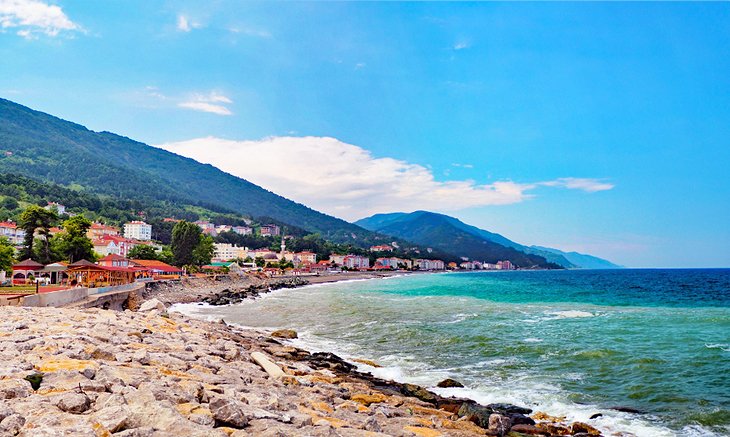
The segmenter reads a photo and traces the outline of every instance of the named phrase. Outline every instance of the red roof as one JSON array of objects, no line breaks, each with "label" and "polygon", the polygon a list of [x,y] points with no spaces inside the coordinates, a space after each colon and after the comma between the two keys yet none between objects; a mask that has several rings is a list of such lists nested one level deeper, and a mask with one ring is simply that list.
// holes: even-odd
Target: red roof
[{"label": "red roof", "polygon": [[14,265],[13,264],[13,269],[16,270],[36,270],[44,267],[44,265],[34,261],[31,259],[27,259],[25,260]]},{"label": "red roof", "polygon": [[114,254],[108,254],[108,255],[100,259],[99,261],[110,261],[121,260],[125,260],[126,258],[120,255]]},{"label": "red roof", "polygon": [[171,273],[180,273],[183,271],[178,268],[157,260],[150,260],[132,259],[131,262],[139,266],[144,267],[150,270],[154,270],[162,272]]},{"label": "red roof", "polygon": [[7,228],[17,228],[17,226],[15,223],[6,221],[2,221],[4,222],[0,222],[0,227]]}]

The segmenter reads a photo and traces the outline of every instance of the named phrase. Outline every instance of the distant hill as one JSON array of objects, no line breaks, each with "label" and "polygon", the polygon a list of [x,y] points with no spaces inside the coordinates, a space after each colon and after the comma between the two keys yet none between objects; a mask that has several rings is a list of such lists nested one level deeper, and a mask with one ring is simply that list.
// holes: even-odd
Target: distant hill
[{"label": "distant hill", "polygon": [[442,250],[481,261],[492,262],[502,259],[508,259],[518,266],[541,266],[553,264],[566,268],[619,268],[619,266],[599,258],[574,252],[568,253],[553,249],[535,246],[525,246],[510,240],[502,235],[484,230],[464,223],[454,217],[425,211],[417,211],[409,214],[404,213],[377,214],[354,223],[366,229],[400,237],[408,240],[438,248]]},{"label": "distant hill", "polygon": [[[380,214],[357,221],[358,225],[371,230],[402,238],[416,243],[475,260],[493,263],[502,260],[509,260],[517,266],[524,268],[538,267],[543,268],[559,268],[563,266],[548,261],[545,257],[526,253],[509,246],[493,241],[492,237],[497,240],[505,239],[497,234],[493,234],[465,224],[452,217],[425,211],[418,211],[408,214],[402,213]],[[562,261],[567,264],[567,260]]]},{"label": "distant hill", "polygon": [[622,266],[615,264],[607,260],[590,255],[578,253],[579,252],[566,252],[556,249],[537,246],[530,246],[530,248],[542,252],[551,252],[563,257],[573,264],[581,268],[592,269],[607,269],[624,268]]},{"label": "distant hill", "polygon": [[19,174],[37,180],[127,199],[146,199],[196,205],[215,211],[233,212],[258,218],[265,217],[320,234],[330,241],[353,244],[361,247],[391,241],[389,237],[382,236],[340,219],[319,212],[266,190],[254,184],[213,167],[112,133],[91,131],[81,126],[0,98],[0,173]]}]

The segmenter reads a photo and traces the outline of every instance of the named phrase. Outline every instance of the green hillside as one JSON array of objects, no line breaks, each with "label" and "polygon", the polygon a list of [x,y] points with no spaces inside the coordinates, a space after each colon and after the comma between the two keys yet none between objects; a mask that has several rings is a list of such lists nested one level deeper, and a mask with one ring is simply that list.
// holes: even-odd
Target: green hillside
[{"label": "green hillside", "polygon": [[164,201],[198,206],[212,210],[223,210],[254,217],[266,217],[320,234],[328,240],[365,247],[371,244],[386,242],[388,238],[284,198],[242,179],[223,172],[211,166],[108,132],[93,132],[84,127],[0,98],[0,173],[13,173],[70,187],[77,187],[95,193],[129,199]]},{"label": "green hillside", "polygon": [[361,220],[355,223],[372,230],[395,236],[424,245],[479,261],[494,263],[501,260],[509,260],[518,267],[527,268],[535,267],[546,268],[561,268],[562,266],[549,262],[543,257],[537,255],[524,253],[512,247],[508,247],[485,238],[465,224],[449,216],[423,211],[418,211],[410,214],[399,213],[389,214],[381,214]]}]

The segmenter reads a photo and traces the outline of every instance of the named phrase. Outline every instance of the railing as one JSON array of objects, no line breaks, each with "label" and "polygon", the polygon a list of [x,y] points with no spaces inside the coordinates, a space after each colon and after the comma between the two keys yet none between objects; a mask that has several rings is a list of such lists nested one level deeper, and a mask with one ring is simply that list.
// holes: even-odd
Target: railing
[{"label": "railing", "polygon": [[106,293],[110,292],[121,291],[128,291],[136,288],[140,286],[138,283],[130,283],[126,284],[114,286],[110,286],[94,288],[89,288],[89,295]]}]

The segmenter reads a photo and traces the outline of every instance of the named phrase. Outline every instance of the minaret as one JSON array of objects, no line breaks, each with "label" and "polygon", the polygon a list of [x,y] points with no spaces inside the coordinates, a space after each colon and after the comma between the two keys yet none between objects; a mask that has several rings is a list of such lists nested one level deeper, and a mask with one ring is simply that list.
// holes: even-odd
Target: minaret
[{"label": "minaret", "polygon": [[285,260],[285,251],[286,247],[285,238],[285,231],[282,227],[281,234],[281,243],[280,260]]}]

